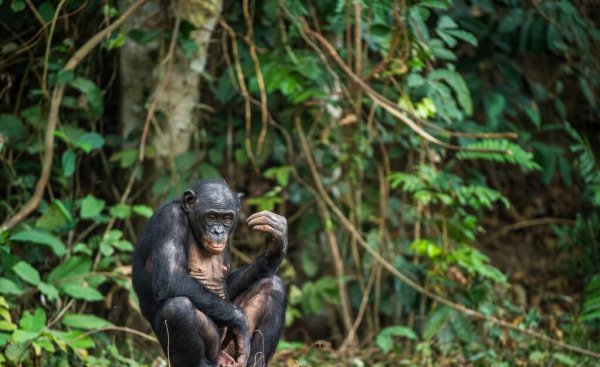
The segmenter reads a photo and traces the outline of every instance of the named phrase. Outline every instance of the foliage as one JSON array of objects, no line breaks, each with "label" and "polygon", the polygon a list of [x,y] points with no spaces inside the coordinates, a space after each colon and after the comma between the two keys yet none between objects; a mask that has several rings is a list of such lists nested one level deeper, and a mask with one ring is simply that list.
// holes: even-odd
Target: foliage
[{"label": "foliage", "polygon": [[[388,272],[358,244],[356,233],[386,260],[429,291],[487,315],[501,317],[522,328],[537,328],[581,347],[595,349],[599,330],[600,178],[597,161],[599,54],[600,31],[595,27],[593,3],[556,0],[537,2],[471,0],[359,1],[254,1],[246,13],[241,2],[224,3],[223,22],[233,29],[235,37],[222,25],[214,33],[197,107],[202,112],[188,152],[163,160],[146,139],[144,161],[139,162],[144,125],[123,134],[119,114],[118,52],[127,52],[124,44],[157,45],[154,63],[163,65],[173,37],[177,34],[175,58],[190,61],[198,49],[191,24],[183,22],[176,33],[174,15],[166,11],[159,22],[126,32],[116,30],[73,71],[65,71],[65,64],[78,48],[121,13],[112,2],[31,2],[17,0],[0,2],[2,27],[11,34],[0,45],[0,80],[8,82],[0,91],[0,218],[11,218],[33,195],[41,170],[53,88],[65,84],[52,150],[54,157],[40,206],[18,226],[0,234],[0,366],[127,365],[155,365],[159,347],[142,345],[138,335],[119,332],[133,329],[151,332],[141,320],[129,279],[132,249],[142,224],[162,200],[179,196],[182,190],[201,177],[222,176],[247,195],[242,210],[245,215],[257,210],[276,210],[289,219],[290,253],[281,273],[288,285],[288,327],[316,315],[325,317],[332,345],[371,345],[377,348],[350,348],[348,365],[586,365],[588,359],[554,350],[494,324],[479,322],[426,298]],[[522,195],[545,201],[534,188],[582,193],[567,215],[576,220],[573,226],[554,226],[551,237],[557,239],[571,287],[556,299],[585,300],[556,314],[545,297],[534,310],[513,300],[509,276],[497,268],[483,243],[488,231],[515,220],[549,217],[551,213],[525,212]],[[282,341],[279,351],[294,354],[298,365],[340,365],[340,359],[291,341]],[[234,246],[248,255],[260,254],[264,245],[240,226]],[[164,111],[150,113],[149,135],[165,127]],[[323,35],[348,68],[343,68],[311,31]],[[144,90],[144,113],[151,112],[154,90]],[[416,131],[415,126],[455,149],[445,149]],[[345,340],[359,313],[355,341]],[[526,247],[542,242],[533,230]],[[398,115],[413,121],[412,129]],[[377,352],[365,357],[360,349]]]}]

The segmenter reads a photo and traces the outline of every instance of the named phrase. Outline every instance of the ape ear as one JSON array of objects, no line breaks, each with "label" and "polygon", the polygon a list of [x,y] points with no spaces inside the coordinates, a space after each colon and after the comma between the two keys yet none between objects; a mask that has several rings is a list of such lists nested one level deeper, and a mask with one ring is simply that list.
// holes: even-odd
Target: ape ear
[{"label": "ape ear", "polygon": [[245,193],[239,192],[238,192],[236,196],[237,196],[237,205],[239,209],[241,206],[241,199],[246,196]]},{"label": "ape ear", "polygon": [[190,212],[195,203],[196,199],[196,195],[194,191],[192,190],[186,190],[183,195],[181,202],[183,208],[186,213]]}]

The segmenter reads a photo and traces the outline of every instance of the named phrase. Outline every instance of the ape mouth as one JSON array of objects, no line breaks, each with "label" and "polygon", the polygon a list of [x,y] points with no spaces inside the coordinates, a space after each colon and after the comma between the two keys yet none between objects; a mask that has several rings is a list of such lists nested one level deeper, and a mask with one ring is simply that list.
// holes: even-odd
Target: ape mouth
[{"label": "ape mouth", "polygon": [[219,252],[223,251],[226,245],[226,238],[221,241],[216,241],[211,238],[207,237],[203,237],[203,244],[206,249],[212,252]]}]

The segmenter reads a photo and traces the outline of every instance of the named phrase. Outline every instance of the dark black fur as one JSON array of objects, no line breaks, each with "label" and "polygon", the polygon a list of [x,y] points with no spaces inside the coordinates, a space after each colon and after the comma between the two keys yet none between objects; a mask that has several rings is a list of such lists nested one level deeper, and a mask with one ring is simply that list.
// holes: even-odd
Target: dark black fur
[{"label": "dark black fur", "polygon": [[[229,300],[221,299],[188,274],[188,251],[193,236],[201,245],[204,228],[201,223],[191,223],[190,218],[198,218],[193,214],[211,209],[203,206],[207,201],[236,214],[233,223],[224,229],[230,233],[234,230],[239,208],[239,197],[231,192],[224,180],[201,180],[184,194],[183,199],[168,202],[158,208],[146,225],[136,246],[133,259],[133,285],[138,297],[142,314],[149,321],[173,367],[216,366],[216,358],[221,348],[217,328],[226,326],[235,333],[248,333],[248,320],[243,310],[236,306],[234,301],[252,293],[255,288],[262,285],[268,287],[269,296],[257,325],[261,332],[251,336],[251,348],[247,366],[262,365],[258,360],[263,357],[263,362],[269,360],[282,333],[285,315],[285,292],[281,280],[274,275],[284,256],[287,245],[287,234],[278,253],[267,252],[253,263],[231,272],[226,280],[226,290]],[[226,267],[230,270],[229,238],[225,250]],[[199,320],[195,315],[195,309],[203,312],[210,320]]]}]

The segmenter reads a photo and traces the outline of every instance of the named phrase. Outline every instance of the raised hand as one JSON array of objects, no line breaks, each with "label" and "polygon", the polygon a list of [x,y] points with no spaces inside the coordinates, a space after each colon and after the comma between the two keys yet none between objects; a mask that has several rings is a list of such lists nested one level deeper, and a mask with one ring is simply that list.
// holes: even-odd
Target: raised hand
[{"label": "raised hand", "polygon": [[267,249],[267,255],[272,256],[279,255],[286,252],[287,248],[287,222],[286,218],[277,214],[267,211],[263,211],[250,215],[246,222],[250,230],[266,233],[270,235],[269,243]]}]

